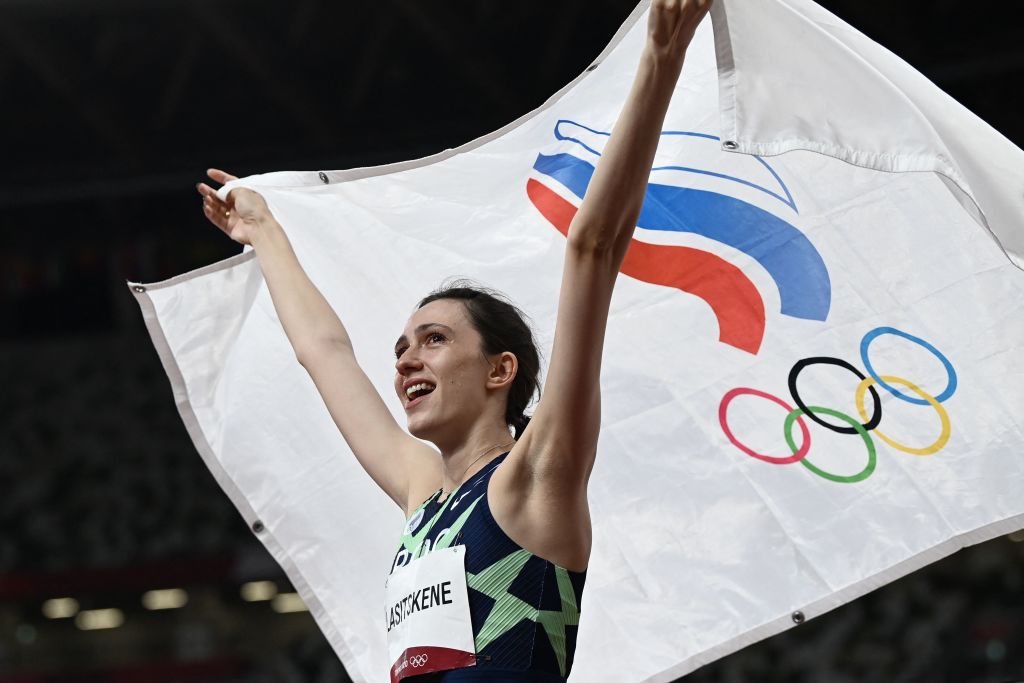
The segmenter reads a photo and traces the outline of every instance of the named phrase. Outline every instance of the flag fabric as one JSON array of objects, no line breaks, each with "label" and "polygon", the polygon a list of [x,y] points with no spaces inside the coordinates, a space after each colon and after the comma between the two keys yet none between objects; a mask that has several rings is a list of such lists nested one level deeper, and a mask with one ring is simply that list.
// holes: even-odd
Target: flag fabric
[{"label": "flag fabric", "polygon": [[[668,681],[750,643],[801,623],[960,548],[1024,527],[1024,272],[1024,153],[887,51],[810,2],[718,0],[692,43],[666,122],[640,220],[612,300],[602,373],[603,419],[597,461],[589,487],[595,535],[572,681]],[[361,364],[400,421],[405,419],[393,391],[393,344],[417,300],[450,276],[464,276],[505,292],[530,315],[543,350],[550,350],[566,232],[628,91],[645,36],[647,3],[640,3],[593,67],[536,110],[491,135],[433,157],[378,168],[265,174],[236,181],[263,194],[308,273],[346,323]],[[251,250],[163,283],[132,286],[172,385],[178,408],[201,456],[257,535],[285,570],[355,681],[388,679],[383,582],[403,527],[402,514],[358,466],[287,342]]]}]

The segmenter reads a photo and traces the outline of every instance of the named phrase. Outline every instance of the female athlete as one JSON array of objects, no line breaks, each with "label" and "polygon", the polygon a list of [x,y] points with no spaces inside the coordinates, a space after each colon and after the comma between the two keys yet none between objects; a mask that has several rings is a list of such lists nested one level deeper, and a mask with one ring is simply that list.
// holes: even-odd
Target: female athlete
[{"label": "female athlete", "polygon": [[[346,442],[373,480],[405,513],[407,521],[389,582],[415,568],[419,575],[441,577],[433,585],[389,602],[386,621],[390,639],[417,620],[431,634],[430,616],[455,600],[459,583],[469,605],[464,625],[438,621],[436,637],[459,639],[455,631],[468,632],[470,655],[456,648],[399,641],[391,680],[462,682],[565,681],[571,668],[585,575],[591,551],[591,526],[586,487],[595,459],[600,419],[600,374],[603,343],[612,289],[639,215],[665,114],[694,31],[709,9],[710,0],[653,0],[649,13],[648,32],[633,85],[568,234],[553,348],[543,393],[529,421],[523,412],[536,390],[538,358],[529,329],[514,308],[500,296],[470,287],[449,287],[424,298],[397,340],[394,388],[406,412],[408,433],[397,423],[358,364],[343,323],[301,268],[283,231],[259,194],[244,188],[232,189],[225,204],[208,184],[198,184],[206,217],[235,241],[253,246],[281,322],[301,365],[308,371]],[[222,184],[235,177],[211,168],[209,178]]]}]

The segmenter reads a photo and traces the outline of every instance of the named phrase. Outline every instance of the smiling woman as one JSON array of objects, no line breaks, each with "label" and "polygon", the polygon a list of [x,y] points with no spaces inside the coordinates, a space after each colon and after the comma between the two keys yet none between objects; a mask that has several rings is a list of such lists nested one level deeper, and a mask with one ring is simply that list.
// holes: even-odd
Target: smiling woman
[{"label": "smiling woman", "polygon": [[[595,458],[600,420],[600,376],[602,352],[612,289],[635,229],[665,114],[694,31],[709,9],[709,0],[655,0],[650,7],[647,36],[632,88],[595,171],[582,204],[569,225],[553,347],[543,394],[530,420],[524,412],[537,390],[539,355],[523,315],[502,296],[459,282],[422,299],[397,341],[394,388],[407,416],[407,432],[398,425],[356,360],[346,328],[301,267],[284,232],[260,195],[243,187],[230,188],[226,204],[209,185],[199,184],[206,216],[233,239],[254,248],[284,330],[350,448],[371,477],[406,514],[407,521],[387,585],[387,629],[392,681],[414,676],[417,681],[564,681],[571,670],[592,538],[587,486]],[[213,169],[209,177],[224,184],[235,177]]]},{"label": "smiling woman", "polygon": [[[465,280],[457,280],[429,294],[418,303],[420,309],[436,301],[456,301],[462,304],[463,310],[473,328],[480,335],[481,353],[492,356],[507,351],[513,355],[518,366],[514,379],[509,387],[504,418],[506,423],[514,429],[515,437],[519,439],[530,420],[524,412],[538,390],[538,376],[540,368],[540,357],[533,334],[522,311],[507,300],[499,293],[479,286]],[[453,333],[452,328],[447,328],[448,333]]]}]

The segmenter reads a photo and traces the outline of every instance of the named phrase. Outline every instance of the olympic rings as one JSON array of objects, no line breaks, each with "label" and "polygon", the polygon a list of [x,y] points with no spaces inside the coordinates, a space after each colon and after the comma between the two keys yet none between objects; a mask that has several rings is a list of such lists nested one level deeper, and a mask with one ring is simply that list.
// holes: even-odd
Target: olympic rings
[{"label": "olympic rings", "polygon": [[[941,419],[941,434],[931,445],[921,448],[915,448],[903,445],[890,438],[880,430],[875,430],[878,437],[891,446],[901,451],[916,455],[930,455],[942,449],[948,441],[951,433],[951,426],[948,414],[936,398],[931,396],[909,381],[898,377],[886,375],[881,380],[902,384],[916,393],[935,409]],[[855,395],[856,404],[859,413],[864,417],[863,399],[865,388],[876,382],[876,378],[867,378],[858,385]]]},{"label": "olympic rings", "polygon": [[[924,340],[892,327],[877,327],[865,334],[860,344],[861,357],[868,372],[867,377],[851,364],[841,359],[821,356],[805,358],[796,362],[788,374],[788,386],[797,408],[791,408],[784,400],[754,388],[740,387],[729,390],[720,402],[718,413],[719,421],[725,435],[732,444],[751,457],[777,465],[799,462],[814,474],[834,482],[843,483],[855,483],[867,479],[875,470],[877,459],[876,449],[869,432],[873,431],[887,444],[898,450],[915,455],[932,455],[946,446],[951,434],[951,423],[947,411],[941,404],[955,393],[957,386],[957,374],[948,358],[932,345]],[[867,354],[873,339],[886,334],[902,337],[923,347],[939,359],[946,369],[948,379],[945,389],[937,396],[932,396],[907,379],[890,375],[878,376],[870,362]],[[784,457],[758,453],[739,441],[727,423],[727,410],[732,400],[739,395],[751,395],[768,399],[789,411],[784,421],[784,437],[793,455]],[[877,429],[882,417],[882,404],[873,384],[878,384],[901,400],[920,405],[930,405],[938,413],[941,424],[940,435],[934,442],[924,447],[917,448],[900,443]],[[855,404],[862,423],[850,416],[833,409],[817,406],[807,406],[797,392],[797,379],[803,368],[815,364],[830,364],[845,368],[861,379],[855,390]],[[822,470],[807,459],[810,446],[810,431],[801,417],[805,416],[836,433],[859,434],[864,441],[868,452],[868,462],[864,469],[853,475],[838,475]],[[849,427],[833,425],[820,418],[818,414],[829,415],[849,424]],[[799,422],[803,440],[799,448],[794,441],[793,422]],[[865,394],[870,391],[874,404],[874,412],[869,418],[865,404]],[[921,398],[914,398],[895,389],[889,383],[903,385]]]},{"label": "olympic rings", "polygon": [[[818,417],[804,404],[797,390],[797,378],[800,372],[804,367],[815,364],[832,364],[847,369],[856,375],[862,380],[866,379],[865,375],[851,364],[841,359],[829,357],[812,357],[798,361],[791,370],[788,377],[789,388],[792,396],[798,407],[811,419],[823,426],[838,433],[851,434],[859,433],[861,430],[851,427],[841,427],[835,426]],[[872,417],[864,425],[857,425],[865,430],[872,430],[880,424],[882,413],[881,401],[876,391],[870,387],[871,394],[875,405],[875,411]],[[827,411],[821,411],[827,414],[833,414]]]},{"label": "olympic rings", "polygon": [[792,422],[802,414],[807,414],[819,412],[839,418],[852,425],[851,431],[860,434],[865,442],[868,453],[868,462],[864,469],[855,475],[847,476],[838,475],[827,472],[815,466],[805,458],[799,462],[814,473],[826,479],[839,483],[854,483],[864,480],[873,473],[876,463],[876,450],[873,442],[866,428],[851,417],[836,410],[815,406],[797,409],[788,415],[784,423],[784,432],[787,443],[792,450],[796,450],[792,438]]},{"label": "olympic rings", "polygon": [[944,366],[948,375],[947,387],[934,400],[941,403],[951,397],[957,388],[957,375],[949,360],[931,344],[917,337],[891,327],[879,327],[867,333],[861,341],[860,350],[862,360],[869,375],[884,388],[898,398],[919,405],[928,405],[929,401],[910,397],[898,391],[887,384],[875,372],[868,356],[868,349],[871,343],[875,338],[884,334],[891,334],[902,337],[923,347],[937,357]]},{"label": "olympic rings", "polygon": [[741,395],[752,395],[765,398],[781,406],[788,412],[792,413],[794,409],[783,401],[769,394],[755,389],[739,387],[731,390],[723,397],[719,407],[719,421],[728,439],[741,450],[752,457],[774,464],[789,464],[803,459],[809,450],[810,444],[810,434],[807,426],[801,419],[799,423],[803,437],[803,445],[798,449],[792,445],[793,455],[789,457],[778,457],[757,453],[739,441],[728,427],[726,416],[728,406],[735,397]]},{"label": "olympic rings", "polygon": [[414,668],[421,667],[425,665],[429,659],[429,655],[425,654],[421,654],[419,655],[415,655],[409,658],[410,665]]}]

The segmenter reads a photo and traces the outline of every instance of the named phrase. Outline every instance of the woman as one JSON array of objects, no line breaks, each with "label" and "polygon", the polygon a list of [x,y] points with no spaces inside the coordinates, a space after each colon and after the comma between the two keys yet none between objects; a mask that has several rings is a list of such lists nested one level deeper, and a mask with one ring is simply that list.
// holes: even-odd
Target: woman
[{"label": "woman", "polygon": [[[592,546],[587,484],[595,458],[600,419],[600,364],[610,296],[640,211],[663,120],[692,35],[709,8],[710,0],[653,0],[649,16],[648,35],[632,88],[568,235],[554,342],[544,391],[527,428],[523,411],[535,390],[538,361],[530,333],[513,307],[489,293],[459,286],[427,296],[409,320],[396,345],[395,390],[407,413],[408,433],[399,426],[359,366],[343,324],[301,268],[281,228],[257,192],[236,187],[223,204],[208,185],[198,184],[206,217],[235,240],[255,250],[280,319],[300,363],[308,371],[347,443],[367,472],[409,519],[393,567],[393,577],[449,548],[455,549],[468,591],[471,636],[476,655],[416,680],[471,681],[563,681],[571,668],[583,581]],[[438,667],[439,654],[405,648],[392,669],[393,680]],[[407,600],[388,609],[389,633],[423,606],[409,610]],[[223,184],[234,177],[213,169],[209,177]],[[444,603],[440,590],[422,604]]]}]

